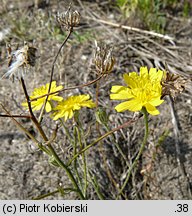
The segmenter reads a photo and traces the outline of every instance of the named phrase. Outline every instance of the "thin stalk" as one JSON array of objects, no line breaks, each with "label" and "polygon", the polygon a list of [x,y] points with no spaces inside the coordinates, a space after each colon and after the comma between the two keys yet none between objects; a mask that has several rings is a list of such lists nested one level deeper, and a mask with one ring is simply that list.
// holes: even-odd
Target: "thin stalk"
[{"label": "thin stalk", "polygon": [[84,199],[84,197],[72,173],[63,162],[62,162],[53,148],[50,142],[48,142],[46,141],[49,141],[40,125],[40,124],[37,120],[32,111],[31,104],[29,98],[23,78],[21,78],[21,81],[22,85],[25,95],[28,105],[28,106],[32,121],[33,121],[37,128],[44,140],[47,144],[47,146],[55,160],[60,166],[60,167],[64,169],[70,179],[77,190],[78,193],[81,199]]},{"label": "thin stalk", "polygon": [[39,123],[33,113],[32,109],[29,95],[28,95],[24,80],[25,79],[21,78],[21,82],[22,86],[27,102],[29,111],[31,118],[31,119],[35,125],[37,129],[41,135],[44,140],[47,141],[48,141],[48,139]]},{"label": "thin stalk", "polygon": [[96,193],[100,200],[104,200],[104,197],[101,192],[98,184],[95,177],[93,176],[92,175],[89,171],[88,173],[90,177],[90,179],[92,183]]},{"label": "thin stalk", "polygon": [[[74,156],[77,152],[77,138],[76,133],[77,135],[77,130],[75,126],[74,136],[73,147],[74,148],[73,151],[74,151],[73,154]],[[80,182],[81,188],[82,190],[82,183],[77,167],[77,159],[75,159],[74,162],[74,168],[79,184]]]},{"label": "thin stalk", "polygon": [[[119,146],[120,145],[116,142],[114,134],[111,135],[111,136],[115,146],[121,155],[125,162],[127,166],[128,168],[129,166],[129,164],[125,155]],[[107,131],[109,131],[110,130],[108,126],[109,125],[104,125]]]},{"label": "thin stalk", "polygon": [[4,106],[0,103],[0,104],[2,108],[13,121],[19,129],[25,133],[25,134],[31,138],[31,141],[32,139],[34,143],[38,146],[39,146],[40,142],[27,130],[16,120]]},{"label": "thin stalk", "polygon": [[68,166],[80,155],[96,144],[100,141],[106,137],[110,135],[116,131],[117,131],[128,126],[134,122],[135,122],[142,116],[140,116],[136,119],[132,119],[128,121],[116,128],[106,133],[95,140],[95,141],[88,145],[80,151],[75,155],[74,154],[73,158],[69,161]]},{"label": "thin stalk", "polygon": [[71,181],[73,185],[77,191],[77,194],[78,192],[80,198],[82,199],[86,199],[85,198],[82,193],[72,173],[69,168],[65,165],[56,153],[52,146],[50,145],[52,144],[48,144],[48,147],[53,156],[55,160],[61,168],[63,168]]},{"label": "thin stalk", "polygon": [[[72,143],[74,147],[74,156],[77,152],[76,150],[77,148],[76,143],[76,139],[74,135],[72,140],[71,134],[70,134],[68,129],[65,125],[62,119],[60,119],[60,121],[63,127],[68,138],[71,144]],[[76,170],[76,174],[78,178],[78,181],[81,182],[80,180],[79,173],[78,175],[76,164],[77,166],[76,161],[75,159],[74,164],[75,167],[73,168]],[[77,134],[79,143],[80,143],[81,143],[80,139],[79,138],[79,129],[76,127],[75,129]],[[86,194],[84,191],[84,197],[86,197],[85,194]],[[80,145],[81,150],[82,148],[81,144]],[[85,192],[85,189],[84,190]]]},{"label": "thin stalk", "polygon": [[99,101],[99,92],[100,82],[98,81],[100,81],[99,79],[96,83],[96,109],[98,109]]},{"label": "thin stalk", "polygon": [[73,31],[73,27],[71,27],[67,36],[61,45],[56,55],[52,64],[51,74],[50,79],[48,91],[45,101],[41,110],[41,112],[39,118],[39,122],[41,122],[43,117],[44,112],[46,105],[46,104],[48,100],[49,94],[51,90],[51,87],[53,79],[54,70],[55,64],[60,53],[63,47],[66,43],[70,36]]},{"label": "thin stalk", "polygon": [[[74,147],[74,154],[76,154],[76,145],[75,142],[76,144],[75,136],[71,137],[71,134],[70,134],[68,129],[65,125],[62,119],[60,119],[60,121],[63,127],[68,138],[71,144],[72,143]],[[80,183],[80,178],[78,174],[77,170],[75,167],[77,178],[78,176],[78,180]],[[76,164],[76,160],[75,163],[73,164]]]},{"label": "thin stalk", "polygon": [[138,153],[133,163],[128,170],[128,172],[126,178],[122,187],[120,190],[119,194],[117,195],[116,199],[118,199],[118,198],[121,194],[126,186],[128,182],[133,169],[134,169],[138,162],[138,161],[140,158],[143,152],[146,145],[149,132],[148,129],[148,114],[146,110],[147,109],[142,109],[142,113],[144,114],[145,130],[144,138]]},{"label": "thin stalk", "polygon": [[59,119],[61,124],[63,127],[67,137],[68,137],[68,138],[71,144],[72,142],[73,144],[73,138],[75,137],[72,138],[70,133],[68,129],[65,125],[62,119],[61,118]]},{"label": "thin stalk", "polygon": [[92,85],[93,84],[99,80],[105,75],[103,74],[102,74],[95,79],[87,83],[75,86],[68,87],[61,90],[55,91],[56,92],[51,92],[47,94],[42,95],[30,100],[30,102],[35,101],[39,99],[47,96],[52,95],[66,91],[75,89],[80,88],[81,88]]},{"label": "thin stalk", "polygon": [[[57,190],[50,192],[46,194],[44,194],[34,198],[31,199],[33,200],[40,200],[46,198],[50,196],[55,195],[55,194],[60,192],[60,189],[57,189]],[[61,190],[65,191],[69,191],[70,192],[71,191],[78,192],[73,188],[65,188]]]},{"label": "thin stalk", "polygon": [[48,197],[56,194],[57,193],[59,193],[59,189],[56,190],[51,192],[50,192],[46,194],[44,194],[34,198],[31,199],[33,200],[41,200]]},{"label": "thin stalk", "polygon": [[30,119],[32,118],[28,115],[8,115],[0,114],[0,117],[4,117],[5,119],[5,117],[16,118],[26,118]]},{"label": "thin stalk", "polygon": [[[84,152],[82,155],[83,164],[84,174],[84,196],[86,197],[88,183],[87,178],[87,166],[85,154]],[[76,127],[77,135],[78,135],[78,139],[80,147],[81,150],[83,147],[82,138],[81,133],[78,127]]]}]

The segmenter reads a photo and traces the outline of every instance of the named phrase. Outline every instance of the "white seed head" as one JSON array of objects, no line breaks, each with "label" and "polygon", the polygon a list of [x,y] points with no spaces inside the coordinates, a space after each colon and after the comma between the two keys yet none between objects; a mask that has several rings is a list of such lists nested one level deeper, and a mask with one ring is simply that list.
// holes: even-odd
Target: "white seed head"
[{"label": "white seed head", "polygon": [[8,62],[9,69],[3,76],[2,78],[7,77],[11,78],[14,75],[19,78],[23,77],[24,75],[30,67],[35,65],[36,55],[35,57],[36,49],[37,48],[31,47],[27,46],[29,45],[24,45],[23,47],[12,52],[10,50],[9,57],[9,64]]}]

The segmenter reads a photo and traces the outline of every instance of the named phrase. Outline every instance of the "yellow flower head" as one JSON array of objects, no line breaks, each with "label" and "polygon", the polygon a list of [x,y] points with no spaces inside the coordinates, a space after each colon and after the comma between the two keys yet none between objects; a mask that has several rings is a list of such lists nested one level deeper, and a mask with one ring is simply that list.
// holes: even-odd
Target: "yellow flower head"
[{"label": "yellow flower head", "polygon": [[[48,93],[49,85],[49,83],[46,83],[48,84],[42,86],[38,88],[35,88],[31,96],[30,97],[31,100],[35,98],[39,97]],[[55,93],[57,94],[50,95],[48,98],[45,109],[47,111],[45,112],[50,112],[52,110],[51,101],[52,100],[58,101],[62,101],[64,99],[61,97],[56,95],[59,93]],[[46,97],[43,97],[31,102],[31,106],[33,110],[33,111],[38,110],[40,110],[44,103],[46,99]],[[51,86],[50,93],[58,91],[62,89],[64,87],[60,86],[56,86],[56,81],[53,81],[51,84]],[[22,103],[22,106],[26,107],[28,106],[26,102]]]},{"label": "yellow flower head", "polygon": [[76,110],[80,110],[82,106],[83,107],[87,107],[91,108],[95,107],[95,103],[91,100],[89,95],[79,95],[77,96],[71,96],[67,98],[67,99],[60,102],[58,104],[54,109],[55,111],[53,114],[53,119],[56,120],[63,117],[65,121],[73,117],[75,109]]},{"label": "yellow flower head", "polygon": [[119,112],[122,112],[126,110],[129,110],[135,112],[135,111],[139,111],[144,107],[146,108],[147,112],[151,114],[152,115],[159,115],[159,111],[155,107],[159,105],[165,100],[161,100],[162,92],[162,87],[161,82],[163,75],[164,72],[155,68],[151,68],[148,73],[148,71],[147,67],[141,67],[140,70],[140,75],[135,72],[123,75],[124,80],[128,87],[120,86],[112,86],[110,97],[110,99],[119,100],[128,100],[126,101],[121,103],[114,108]]}]

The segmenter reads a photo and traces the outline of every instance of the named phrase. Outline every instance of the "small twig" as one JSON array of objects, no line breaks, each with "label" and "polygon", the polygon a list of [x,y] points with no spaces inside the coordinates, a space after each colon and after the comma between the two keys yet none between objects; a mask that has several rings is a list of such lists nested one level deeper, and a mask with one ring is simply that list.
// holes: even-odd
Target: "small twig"
[{"label": "small twig", "polygon": [[38,147],[40,143],[28,130],[27,130],[13,117],[15,116],[12,116],[8,110],[3,106],[4,105],[0,103],[0,104],[2,108],[13,121],[20,130],[22,131],[31,138],[31,140],[35,141],[33,142],[37,144]]},{"label": "small twig", "polygon": [[57,135],[58,129],[59,128],[57,124],[55,129],[56,130],[54,130],[52,135],[50,139],[44,144],[48,145],[50,144],[56,139]]},{"label": "small twig", "polygon": [[91,81],[87,83],[76,86],[69,87],[64,89],[49,93],[50,94],[45,94],[30,100],[30,102],[35,101],[39,99],[47,96],[56,94],[62,92],[75,89],[77,88],[81,88],[91,85],[101,79],[104,75],[104,74],[101,75],[96,78],[96,79]]},{"label": "small twig", "polygon": [[0,114],[0,117],[4,117],[17,118],[27,118],[31,119],[31,116],[27,115],[8,115]]},{"label": "small twig", "polygon": [[24,80],[25,79],[21,78],[21,82],[24,92],[27,102],[29,111],[30,113],[31,119],[40,133],[44,140],[44,141],[48,141],[48,139],[39,123],[33,113],[30,100],[29,95],[28,95]]},{"label": "small twig", "polygon": [[93,18],[87,17],[87,19],[90,19],[100,23],[106,24],[111,26],[120,28],[125,29],[132,31],[133,31],[146,34],[161,38],[165,40],[175,41],[174,40],[176,39],[173,37],[171,37],[167,35],[165,35],[151,31],[144,30],[137,28],[128,26],[115,23],[108,21],[107,21],[100,19]]}]

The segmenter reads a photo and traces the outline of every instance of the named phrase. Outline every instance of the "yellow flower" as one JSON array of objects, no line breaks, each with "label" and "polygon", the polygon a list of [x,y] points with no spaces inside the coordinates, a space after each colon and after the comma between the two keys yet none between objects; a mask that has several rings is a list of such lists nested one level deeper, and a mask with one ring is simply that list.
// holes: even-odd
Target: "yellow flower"
[{"label": "yellow flower", "polygon": [[[30,97],[31,100],[40,96],[44,95],[48,93],[49,85],[49,83],[46,83],[48,84],[42,86],[38,88],[35,88],[31,96]],[[50,112],[52,110],[51,101],[52,100],[58,101],[62,101],[64,99],[61,97],[56,95],[59,93],[55,93],[57,94],[50,95],[48,98],[48,102],[47,100],[46,106],[45,108],[46,112]],[[33,111],[38,110],[40,110],[44,103],[46,99],[46,97],[43,97],[31,102],[31,106],[33,110]],[[51,86],[50,93],[55,92],[62,89],[64,87],[60,86],[56,86],[56,81],[53,81],[51,84]],[[22,106],[26,107],[28,106],[26,102],[22,103]]]},{"label": "yellow flower", "polygon": [[60,102],[58,104],[54,109],[55,111],[53,114],[53,120],[56,120],[63,117],[65,121],[73,117],[75,109],[76,110],[80,110],[82,106],[83,107],[87,107],[91,108],[95,107],[95,103],[91,100],[89,95],[79,95],[77,96],[71,96],[67,98],[67,99]]},{"label": "yellow flower", "polygon": [[122,112],[126,110],[129,110],[135,112],[135,111],[139,111],[144,107],[146,108],[147,112],[151,114],[152,115],[159,115],[159,111],[155,107],[159,105],[165,100],[161,100],[162,92],[162,87],[161,82],[163,75],[164,72],[155,68],[151,68],[148,73],[148,71],[147,67],[141,67],[140,69],[140,73],[139,75],[135,72],[123,75],[124,80],[128,87],[120,86],[112,86],[111,92],[114,94],[110,94],[110,99],[119,100],[128,100],[126,101],[121,103],[114,108],[118,111],[116,112]]}]

